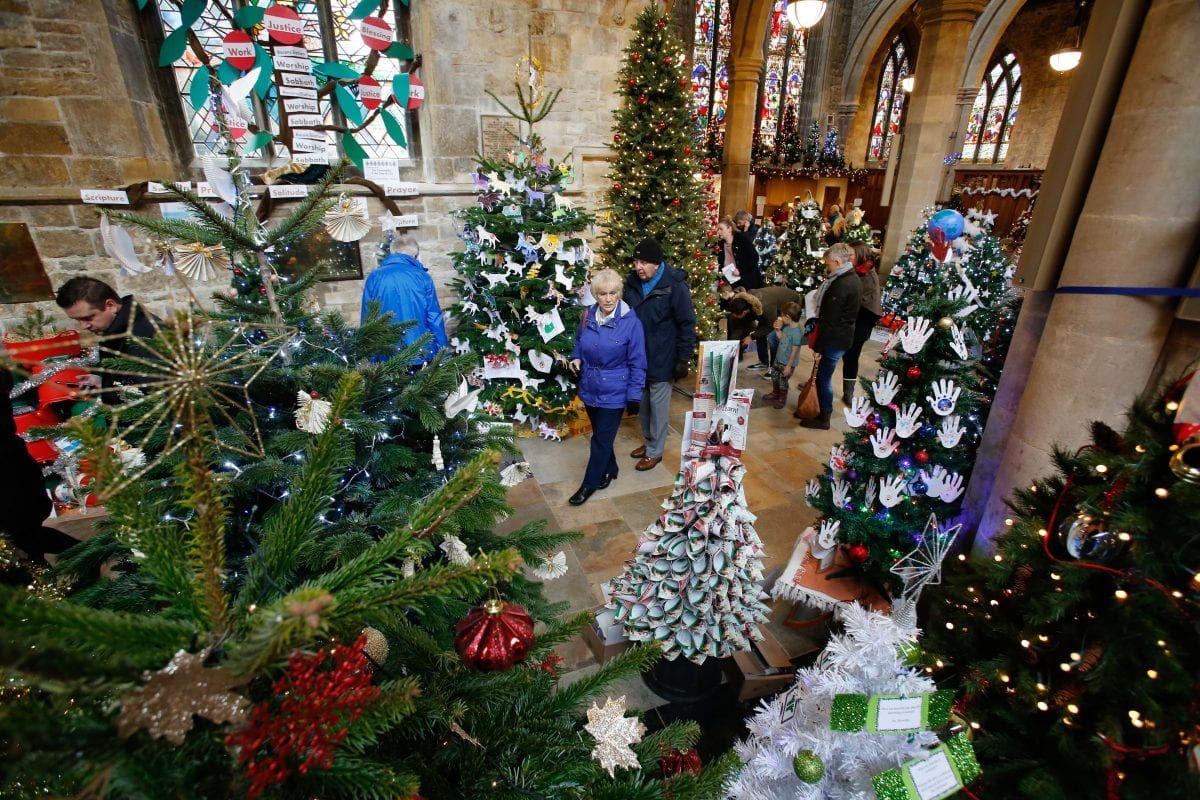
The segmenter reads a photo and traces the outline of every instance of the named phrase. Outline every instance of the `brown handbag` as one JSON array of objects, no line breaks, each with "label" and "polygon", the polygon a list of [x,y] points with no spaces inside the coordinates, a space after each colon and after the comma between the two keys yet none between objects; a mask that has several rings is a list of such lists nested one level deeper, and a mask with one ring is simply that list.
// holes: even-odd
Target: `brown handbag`
[{"label": "brown handbag", "polygon": [[820,405],[816,387],[816,378],[820,355],[816,355],[810,377],[801,389],[793,416],[799,419],[815,419],[821,415]]}]

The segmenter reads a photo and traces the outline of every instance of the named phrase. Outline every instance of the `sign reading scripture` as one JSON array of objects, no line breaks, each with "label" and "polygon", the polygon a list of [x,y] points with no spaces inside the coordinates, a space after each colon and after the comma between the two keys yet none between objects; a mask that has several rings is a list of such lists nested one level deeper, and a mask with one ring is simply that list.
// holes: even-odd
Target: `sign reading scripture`
[{"label": "sign reading scripture", "polygon": [[129,205],[130,203],[128,195],[124,190],[82,189],[80,192],[81,199],[84,203],[110,205]]}]

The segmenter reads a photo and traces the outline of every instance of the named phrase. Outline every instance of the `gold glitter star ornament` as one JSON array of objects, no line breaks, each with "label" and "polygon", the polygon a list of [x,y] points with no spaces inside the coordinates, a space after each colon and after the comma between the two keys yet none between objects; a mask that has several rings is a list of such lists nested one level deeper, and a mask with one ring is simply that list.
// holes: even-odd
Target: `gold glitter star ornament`
[{"label": "gold glitter star ornament", "polygon": [[248,713],[249,703],[247,699],[228,690],[243,681],[222,668],[205,668],[203,664],[210,651],[206,649],[195,654],[180,650],[162,670],[142,673],[146,685],[132,691],[122,699],[117,732],[125,739],[141,729],[146,729],[153,738],[163,738],[175,745],[182,745],[193,724],[192,715],[198,715],[217,724],[242,722]]},{"label": "gold glitter star ornament", "polygon": [[616,767],[638,768],[640,764],[637,756],[630,746],[639,743],[646,731],[644,724],[636,717],[625,717],[626,697],[622,696],[616,699],[608,698],[602,709],[595,702],[587,712],[588,722],[583,728],[598,741],[591,754],[612,777]]}]

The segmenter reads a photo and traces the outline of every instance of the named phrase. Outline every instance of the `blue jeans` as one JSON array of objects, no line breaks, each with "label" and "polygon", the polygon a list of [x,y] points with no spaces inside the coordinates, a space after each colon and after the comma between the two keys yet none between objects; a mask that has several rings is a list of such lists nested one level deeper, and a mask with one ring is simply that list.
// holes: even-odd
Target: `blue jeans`
[{"label": "blue jeans", "polygon": [[625,408],[613,409],[587,405],[585,408],[592,426],[589,458],[582,486],[594,490],[598,488],[606,475],[617,478],[618,468],[613,449],[616,434],[625,411]]},{"label": "blue jeans", "polygon": [[820,410],[823,418],[831,416],[833,408],[833,398],[832,381],[835,369],[846,351],[842,349],[829,351],[821,355],[816,374],[816,388],[820,406]]}]

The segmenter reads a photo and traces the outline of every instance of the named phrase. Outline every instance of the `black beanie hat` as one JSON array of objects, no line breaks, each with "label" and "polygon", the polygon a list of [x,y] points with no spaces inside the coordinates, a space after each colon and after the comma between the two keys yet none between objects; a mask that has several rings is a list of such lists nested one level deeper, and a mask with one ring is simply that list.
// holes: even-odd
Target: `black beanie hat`
[{"label": "black beanie hat", "polygon": [[659,242],[655,239],[651,237],[645,237],[638,243],[633,252],[633,259],[658,264],[662,263],[664,256],[662,248]]}]

